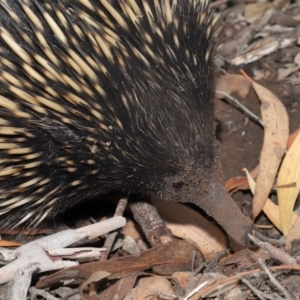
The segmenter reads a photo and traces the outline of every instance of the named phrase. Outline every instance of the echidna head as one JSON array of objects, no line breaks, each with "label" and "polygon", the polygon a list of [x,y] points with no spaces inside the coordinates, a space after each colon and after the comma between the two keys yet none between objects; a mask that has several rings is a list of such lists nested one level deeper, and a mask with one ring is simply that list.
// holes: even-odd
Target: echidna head
[{"label": "echidna head", "polygon": [[248,234],[255,230],[255,227],[249,218],[243,215],[233,200],[225,190],[221,179],[222,175],[218,158],[216,158],[215,163],[212,167],[205,171],[203,168],[195,168],[195,166],[191,165],[184,170],[181,174],[165,178],[163,188],[160,195],[165,199],[178,202],[187,203],[193,203],[204,211],[210,216],[214,218],[231,237],[238,243],[248,247],[252,245],[248,237]]}]

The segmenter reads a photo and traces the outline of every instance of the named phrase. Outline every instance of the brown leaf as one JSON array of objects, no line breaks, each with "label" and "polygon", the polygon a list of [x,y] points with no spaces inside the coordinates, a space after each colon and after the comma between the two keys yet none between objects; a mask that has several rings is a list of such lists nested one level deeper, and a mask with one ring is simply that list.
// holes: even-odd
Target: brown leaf
[{"label": "brown leaf", "polygon": [[[249,190],[250,188],[249,186],[247,177],[237,176],[239,177],[233,177],[226,181],[225,186],[226,191],[229,192],[231,191],[231,194],[239,190]],[[255,179],[257,176],[259,169],[259,165],[258,165],[250,172],[251,176]]]},{"label": "brown leaf", "polygon": [[180,203],[172,202],[152,197],[151,200],[154,205],[157,209],[162,219],[166,222],[167,226],[172,232],[172,234],[183,239],[189,239],[195,243],[205,257],[216,253],[222,251],[227,248],[227,238],[221,230],[213,223],[204,218],[204,217],[194,210]]},{"label": "brown leaf", "polygon": [[21,246],[21,244],[16,242],[5,240],[1,240],[0,242],[0,246],[3,247],[17,247]]},{"label": "brown leaf", "polygon": [[109,260],[107,261],[92,262],[68,268],[57,272],[47,277],[42,279],[37,283],[37,287],[42,288],[53,284],[62,280],[78,278],[86,280],[92,274],[99,271],[103,271],[111,273],[108,279],[119,279],[131,275],[136,272],[142,271],[151,268],[157,273],[165,275],[170,275],[175,271],[183,271],[190,270],[193,264],[196,267],[204,261],[203,256],[197,247],[183,240],[174,240],[168,243],[143,252],[138,256],[133,255]]},{"label": "brown leaf", "polygon": [[155,300],[162,299],[158,297],[160,293],[163,294],[174,294],[174,292],[169,281],[165,278],[157,276],[153,276],[153,277],[144,278],[140,279],[138,284],[137,287],[132,290],[132,299],[135,300],[146,300],[151,299]]},{"label": "brown leaf", "polygon": [[172,275],[172,277],[176,279],[178,283],[181,288],[186,288],[187,286],[188,281],[190,276],[192,276],[193,273],[191,272],[174,272]]},{"label": "brown leaf", "polygon": [[289,149],[298,135],[298,134],[300,131],[300,129],[295,130],[293,133],[290,134],[287,145],[287,149]]},{"label": "brown leaf", "polygon": [[237,265],[246,268],[250,267],[257,263],[257,261],[259,258],[265,261],[266,260],[270,258],[270,256],[267,251],[260,248],[259,248],[255,250],[253,249],[244,249],[225,258],[220,261],[217,265],[218,270],[222,270],[222,273],[225,267],[231,265]]},{"label": "brown leaf", "polygon": [[91,283],[98,282],[105,278],[107,278],[110,274],[110,273],[103,271],[97,271],[90,275],[90,277],[81,284],[79,288],[81,295],[83,295],[83,291],[85,287]]},{"label": "brown leaf", "polygon": [[[220,76],[217,81],[216,86],[216,91],[221,91],[226,93],[230,95],[235,92],[242,98],[245,98],[248,93],[251,86],[251,83],[243,76],[238,74],[234,74],[226,73],[226,75]],[[223,95],[216,93],[216,97],[220,99],[221,98],[223,98]]]},{"label": "brown leaf", "polygon": [[139,274],[137,272],[137,274],[120,279],[119,281],[112,285],[100,294],[98,297],[99,300],[119,300],[123,299],[126,295],[133,287]]}]

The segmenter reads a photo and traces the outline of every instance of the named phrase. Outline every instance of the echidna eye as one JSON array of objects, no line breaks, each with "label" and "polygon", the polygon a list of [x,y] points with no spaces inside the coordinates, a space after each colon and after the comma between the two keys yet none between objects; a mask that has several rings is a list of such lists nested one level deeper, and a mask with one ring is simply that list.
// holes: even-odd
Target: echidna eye
[{"label": "echidna eye", "polygon": [[182,181],[175,181],[175,183],[174,181],[172,185],[173,187],[173,188],[177,189],[181,188],[184,184],[184,182]]}]

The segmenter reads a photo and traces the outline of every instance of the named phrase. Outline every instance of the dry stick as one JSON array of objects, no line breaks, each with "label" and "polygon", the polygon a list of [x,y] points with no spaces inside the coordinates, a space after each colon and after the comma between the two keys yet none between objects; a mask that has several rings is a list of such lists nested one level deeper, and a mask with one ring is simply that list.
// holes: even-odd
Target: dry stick
[{"label": "dry stick", "polygon": [[[148,198],[145,197],[136,201],[130,201],[130,207],[134,218],[141,227],[143,232],[152,248],[158,245],[165,244],[169,242],[174,239],[174,237],[171,232],[166,225],[166,224],[161,218],[156,209],[153,205],[148,202]],[[137,200],[136,198],[131,200]]]},{"label": "dry stick", "polygon": [[39,263],[28,263],[28,265],[24,268],[19,270],[14,274],[13,278],[14,279],[10,281],[8,291],[8,299],[14,299],[25,300],[27,295],[27,292],[30,286],[32,277],[32,274],[37,271],[39,267]]},{"label": "dry stick", "polygon": [[33,297],[36,296],[40,296],[47,300],[59,300],[59,298],[55,297],[49,293],[41,289],[37,289],[36,287],[31,287],[29,290],[29,291]]},{"label": "dry stick", "polygon": [[263,127],[264,127],[264,125],[262,119],[257,116],[253,113],[236,99],[227,93],[222,91],[216,91],[216,93],[223,95],[225,98],[231,105],[236,106],[244,112],[244,114],[256,122]]},{"label": "dry stick", "polygon": [[[107,259],[112,247],[116,237],[118,233],[118,231],[114,231],[114,232],[109,233],[106,238],[103,248],[107,248],[105,256],[104,255],[103,260],[105,260]],[[123,214],[127,205],[128,201],[128,198],[121,198],[117,206],[114,216],[123,216]]]},{"label": "dry stick", "polygon": [[212,270],[213,266],[214,266],[219,262],[221,258],[223,258],[228,255],[228,251],[226,250],[225,250],[217,253],[215,257],[210,260],[207,260],[200,264],[200,266],[194,270],[193,269],[193,274],[196,275],[201,272],[205,267],[207,273],[208,270]]},{"label": "dry stick", "polygon": [[[196,296],[189,299],[190,300],[199,299],[199,296],[201,296],[212,293],[216,289],[217,289],[219,285],[225,284],[229,284],[234,283],[238,280],[242,279],[244,277],[251,275],[258,274],[256,275],[265,274],[265,272],[260,269],[255,269],[253,270],[252,270],[237,274],[229,278],[222,279],[211,285],[202,289]],[[297,266],[293,265],[283,265],[281,266],[277,266],[268,268],[272,271],[283,270],[293,270],[300,271],[300,265]]]},{"label": "dry stick", "polygon": [[243,278],[241,280],[260,300],[270,299],[268,300],[274,300],[274,297],[273,296],[265,295],[266,294],[260,291],[251,284],[247,279]]},{"label": "dry stick", "polygon": [[267,243],[283,246],[285,245],[285,236],[283,236],[279,239],[275,239],[269,238],[264,236],[258,232],[255,232],[255,237],[259,239],[260,241],[265,242],[269,242]]},{"label": "dry stick", "polygon": [[193,296],[200,290],[210,284],[214,283],[215,281],[215,279],[212,279],[208,280],[204,282],[203,282],[195,288],[186,296],[185,296],[183,300],[190,300],[192,296]]},{"label": "dry stick", "polygon": [[265,250],[269,253],[272,258],[277,260],[287,265],[298,265],[298,264],[295,258],[294,258],[285,251],[279,248],[274,247],[273,245],[267,242],[260,241],[260,240],[253,236],[249,234],[248,235],[249,239],[256,245]]},{"label": "dry stick", "polygon": [[273,275],[268,268],[264,262],[260,259],[258,259],[258,261],[260,265],[264,270],[270,279],[270,280],[273,284],[275,286],[279,289],[278,290],[284,294],[286,300],[292,300],[293,298],[293,297],[278,281]]},{"label": "dry stick", "polygon": [[74,289],[74,290],[75,291],[71,292],[60,299],[61,300],[70,300],[68,299],[80,293],[78,289]]}]

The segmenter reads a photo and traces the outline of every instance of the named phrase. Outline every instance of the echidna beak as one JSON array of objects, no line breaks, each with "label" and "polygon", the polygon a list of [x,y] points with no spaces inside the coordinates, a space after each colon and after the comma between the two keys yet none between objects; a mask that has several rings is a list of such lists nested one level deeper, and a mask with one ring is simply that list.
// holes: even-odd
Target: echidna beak
[{"label": "echidna beak", "polygon": [[[251,220],[243,214],[234,201],[226,191],[221,182],[212,180],[208,176],[208,180],[203,180],[203,176],[198,176],[202,178],[202,181],[194,181],[197,176],[193,176],[193,180],[188,176],[181,181],[175,180],[176,184],[171,184],[171,178],[167,178],[165,191],[167,192],[161,196],[166,199],[178,202],[186,203],[193,203],[214,219],[228,234],[232,238],[239,244],[246,247],[250,247],[251,245],[248,237],[248,233],[252,233],[257,230]],[[177,179],[177,176],[173,179]]]}]

